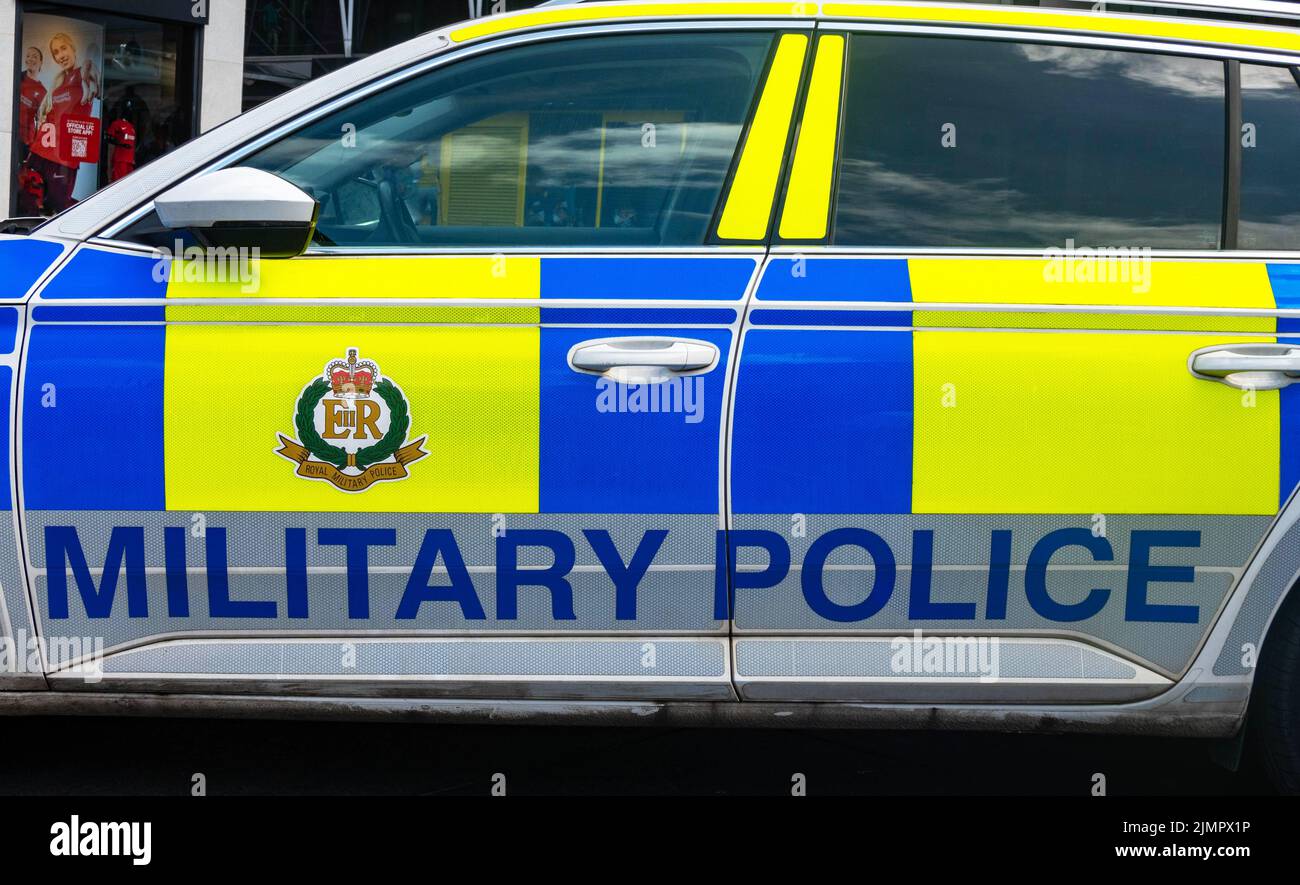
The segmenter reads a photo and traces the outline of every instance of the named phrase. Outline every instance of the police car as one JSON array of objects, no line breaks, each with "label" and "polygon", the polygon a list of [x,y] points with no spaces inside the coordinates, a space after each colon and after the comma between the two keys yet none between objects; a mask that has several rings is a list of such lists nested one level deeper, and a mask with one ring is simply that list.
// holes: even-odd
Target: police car
[{"label": "police car", "polygon": [[1300,36],[1281,4],[1126,3],[1127,13],[960,4],[756,2],[562,4],[465,22],[368,57],[230,121],[1,246],[5,487],[0,547],[0,709],[12,713],[182,710],[213,715],[422,715],[449,719],[1048,729],[1255,738],[1280,785],[1300,790],[1300,430]]}]

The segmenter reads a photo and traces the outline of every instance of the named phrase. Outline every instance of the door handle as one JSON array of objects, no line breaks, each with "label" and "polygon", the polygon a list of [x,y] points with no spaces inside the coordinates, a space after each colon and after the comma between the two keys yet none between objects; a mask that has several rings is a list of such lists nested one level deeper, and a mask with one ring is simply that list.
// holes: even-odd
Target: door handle
[{"label": "door handle", "polygon": [[1218,381],[1239,389],[1271,390],[1283,388],[1300,380],[1300,347],[1288,344],[1235,344],[1213,346],[1197,350],[1189,357],[1189,369],[1194,376],[1207,380]]},{"label": "door handle", "polygon": [[621,337],[584,341],[569,349],[568,360],[570,368],[578,372],[601,375],[620,383],[631,384],[661,383],[676,375],[701,373],[710,370],[718,363],[719,349],[715,344],[701,340],[663,337]]}]

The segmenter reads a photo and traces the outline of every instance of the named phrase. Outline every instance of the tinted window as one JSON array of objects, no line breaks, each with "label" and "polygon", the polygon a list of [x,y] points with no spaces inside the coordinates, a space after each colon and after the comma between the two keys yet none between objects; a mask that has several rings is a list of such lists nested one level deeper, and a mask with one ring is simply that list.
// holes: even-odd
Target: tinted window
[{"label": "tinted window", "polygon": [[1242,94],[1242,177],[1238,247],[1244,249],[1300,249],[1300,179],[1297,175],[1300,161],[1300,89],[1289,68],[1247,65],[1241,65]]},{"label": "tinted window", "polygon": [[740,33],[613,37],[560,41],[510,49],[454,64],[387,91],[314,124],[243,162],[288,178],[321,200],[319,241],[343,245],[509,246],[514,245],[673,245],[702,243],[768,53],[770,34]]},{"label": "tinted window", "polygon": [[1059,46],[940,38],[856,35],[851,39],[841,166],[833,241],[840,245],[1045,248],[1072,239],[1080,246],[1148,246],[1160,248],[1216,248],[1220,240],[1225,109],[1223,64],[1212,60]]}]

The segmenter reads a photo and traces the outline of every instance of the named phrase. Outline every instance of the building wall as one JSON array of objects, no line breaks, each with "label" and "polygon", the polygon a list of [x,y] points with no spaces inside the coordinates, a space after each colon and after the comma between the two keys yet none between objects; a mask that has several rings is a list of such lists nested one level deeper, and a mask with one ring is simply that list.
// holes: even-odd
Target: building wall
[{"label": "building wall", "polygon": [[0,65],[0,215],[8,215],[12,183],[14,119],[14,80],[17,67],[15,52],[15,44],[17,25],[17,0],[0,0],[0,60],[9,60]]},{"label": "building wall", "polygon": [[[242,108],[245,25],[245,0],[220,0],[211,4],[209,21],[203,36],[203,56],[200,107],[200,131],[206,131],[240,113]],[[3,4],[13,0],[0,0]]]},{"label": "building wall", "polygon": [[[245,0],[218,0],[210,3],[209,23],[204,30],[202,41],[202,64],[199,103],[199,129],[204,132],[240,113],[242,107]],[[0,0],[0,60],[5,61],[0,66],[0,217],[8,214],[12,183],[11,175],[14,125],[14,79],[16,71],[15,38],[17,27],[17,0]],[[130,15],[130,1],[123,0],[121,14]]]}]

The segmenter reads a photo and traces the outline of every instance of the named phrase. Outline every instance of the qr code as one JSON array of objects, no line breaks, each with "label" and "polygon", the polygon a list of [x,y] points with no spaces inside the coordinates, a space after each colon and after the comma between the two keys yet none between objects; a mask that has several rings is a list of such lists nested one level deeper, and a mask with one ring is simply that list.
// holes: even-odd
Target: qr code
[{"label": "qr code", "polygon": [[74,158],[84,158],[88,156],[88,152],[89,143],[87,138],[83,137],[75,137],[71,139],[71,156]]}]

